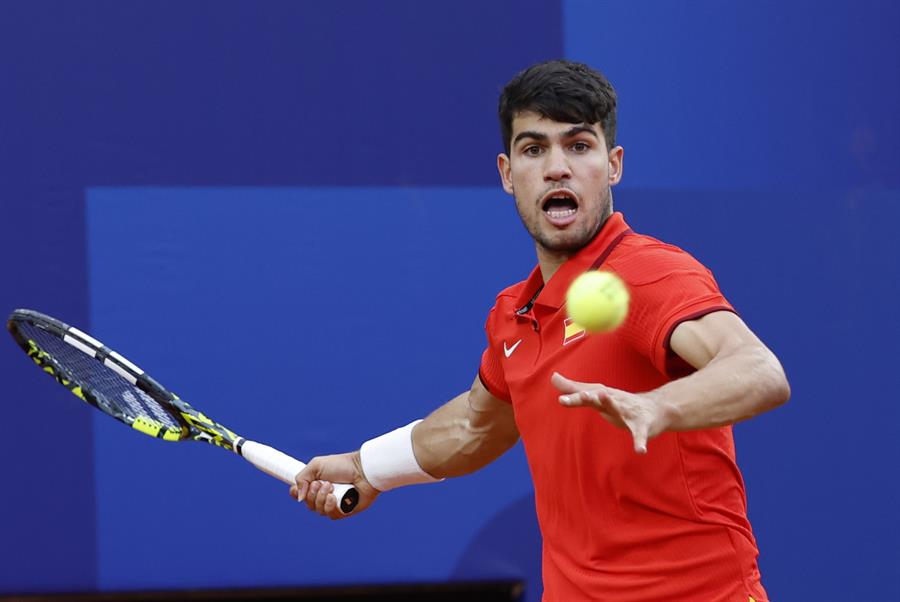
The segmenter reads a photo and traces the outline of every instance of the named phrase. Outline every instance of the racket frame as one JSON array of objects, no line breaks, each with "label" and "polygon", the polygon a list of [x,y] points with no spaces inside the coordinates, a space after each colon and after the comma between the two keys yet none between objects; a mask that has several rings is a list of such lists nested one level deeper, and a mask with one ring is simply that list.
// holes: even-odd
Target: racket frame
[{"label": "racket frame", "polygon": [[[248,440],[207,417],[161,385],[132,362],[84,332],[59,320],[30,309],[16,309],[9,317],[7,328],[19,347],[44,371],[82,400],[123,423],[147,435],[169,441],[193,440],[206,442],[229,450],[243,457],[263,471],[288,484],[294,484],[294,476],[304,468],[305,464],[272,447]],[[37,342],[27,337],[18,327],[24,321],[44,331],[101,363],[157,402],[180,426],[176,429],[146,415],[134,416],[122,411],[99,396],[62,366],[56,358],[38,346]],[[333,484],[340,511],[349,514],[358,503],[359,494],[351,484]]]}]

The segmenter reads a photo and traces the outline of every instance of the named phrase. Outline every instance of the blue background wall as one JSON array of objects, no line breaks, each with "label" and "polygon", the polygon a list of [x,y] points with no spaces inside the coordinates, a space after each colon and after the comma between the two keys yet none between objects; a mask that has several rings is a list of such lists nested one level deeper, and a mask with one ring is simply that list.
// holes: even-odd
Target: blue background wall
[{"label": "blue background wall", "polygon": [[[625,176],[615,201],[635,228],[687,248],[714,270],[728,298],[785,363],[795,394],[789,406],[735,428],[765,583],[774,599],[891,599],[900,596],[898,532],[898,281],[900,197],[900,9],[892,2],[627,3],[597,2],[313,2],[0,2],[0,251],[7,259],[0,308],[33,307],[90,330],[222,422],[301,457],[353,448],[366,438],[425,413],[471,383],[483,343],[482,322],[497,289],[528,274],[534,253],[495,174],[497,92],[513,73],[538,60],[562,56],[591,63],[609,75],[620,94],[620,141],[626,149]],[[11,342],[0,346],[0,378],[6,385],[2,520],[0,593],[514,578],[527,579],[531,600],[539,595],[539,544],[526,466],[519,448],[473,477],[393,493],[356,519],[331,524],[292,504],[282,486],[218,451],[143,439],[85,408],[30,367]],[[156,488],[146,476],[164,469],[172,482],[192,478],[184,491]],[[262,325],[262,340],[247,348],[240,328]],[[259,318],[266,312],[307,316],[273,324]]]}]

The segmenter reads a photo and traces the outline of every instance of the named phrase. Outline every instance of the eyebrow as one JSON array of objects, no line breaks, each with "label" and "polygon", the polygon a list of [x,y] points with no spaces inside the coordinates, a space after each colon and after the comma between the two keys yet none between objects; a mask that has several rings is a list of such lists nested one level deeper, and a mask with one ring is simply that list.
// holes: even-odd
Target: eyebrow
[{"label": "eyebrow", "polygon": [[[583,124],[578,124],[561,133],[561,138],[569,138],[577,135],[581,133],[589,133],[597,139],[599,140],[599,137],[593,128]],[[541,132],[527,130],[519,133],[515,138],[513,142],[514,145],[524,139],[529,138],[538,141],[545,141],[549,139],[548,135]]]}]

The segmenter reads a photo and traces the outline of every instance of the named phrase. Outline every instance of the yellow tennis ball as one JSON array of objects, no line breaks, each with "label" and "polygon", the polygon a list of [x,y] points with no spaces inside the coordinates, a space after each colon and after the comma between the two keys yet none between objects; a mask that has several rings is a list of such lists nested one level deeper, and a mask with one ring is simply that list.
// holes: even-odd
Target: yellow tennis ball
[{"label": "yellow tennis ball", "polygon": [[577,325],[592,333],[611,331],[621,325],[627,315],[630,297],[627,287],[620,277],[608,271],[589,271],[582,274],[575,279],[566,293],[567,313]]}]

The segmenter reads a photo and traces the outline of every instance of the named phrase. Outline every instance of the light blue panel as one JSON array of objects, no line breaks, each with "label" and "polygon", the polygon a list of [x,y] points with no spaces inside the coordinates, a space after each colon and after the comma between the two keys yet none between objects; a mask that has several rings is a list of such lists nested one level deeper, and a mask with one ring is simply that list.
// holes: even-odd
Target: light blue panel
[{"label": "light blue panel", "polygon": [[[301,458],[355,449],[363,440],[420,417],[472,384],[484,344],[483,322],[498,290],[527,275],[534,260],[533,248],[516,215],[512,200],[496,188],[93,188],[88,195],[89,264],[92,326],[97,337],[130,357],[155,378],[212,417],[244,435],[267,442]],[[230,587],[524,577],[523,549],[540,550],[533,513],[508,529],[509,562],[495,552],[490,567],[472,567],[465,557],[482,553],[473,543],[507,507],[529,500],[531,484],[520,446],[477,475],[436,485],[406,488],[384,496],[364,515],[334,523],[312,514],[289,499],[286,488],[227,452],[197,443],[173,444],[137,435],[101,414],[95,419],[99,582],[103,589]]]}]

